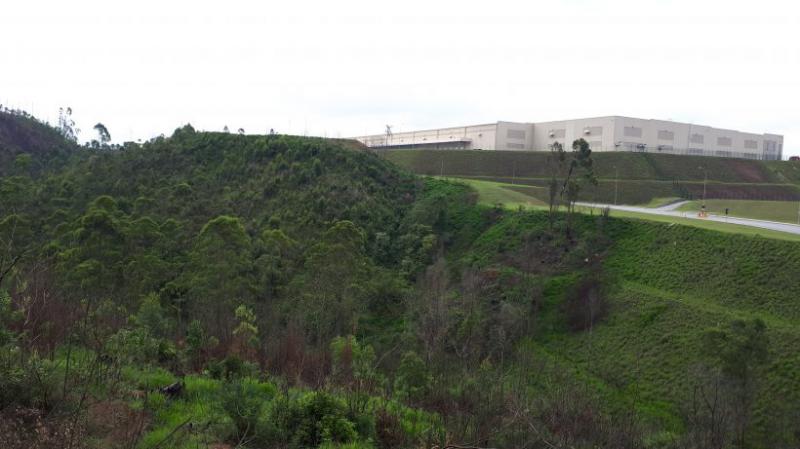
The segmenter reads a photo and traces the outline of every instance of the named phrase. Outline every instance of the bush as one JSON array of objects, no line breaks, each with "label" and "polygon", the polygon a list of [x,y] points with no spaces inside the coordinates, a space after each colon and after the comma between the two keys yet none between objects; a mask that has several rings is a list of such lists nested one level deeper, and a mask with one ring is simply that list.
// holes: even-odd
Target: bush
[{"label": "bush", "polygon": [[234,424],[237,434],[237,438],[241,440],[257,433],[258,422],[263,406],[271,401],[277,390],[272,384],[260,383],[253,379],[247,378],[226,384],[222,390],[220,402],[224,411]]},{"label": "bush", "polygon": [[401,397],[405,398],[411,401],[418,401],[424,398],[428,395],[432,381],[432,377],[425,362],[414,351],[409,351],[403,354],[400,364],[397,370],[397,376],[394,384],[396,393]]},{"label": "bush", "polygon": [[224,359],[210,363],[208,367],[208,374],[215,379],[223,379],[227,380],[258,376],[257,375],[259,371],[257,365],[243,360],[236,356],[229,356]]},{"label": "bush", "polygon": [[355,423],[348,418],[344,401],[324,392],[313,392],[297,398],[283,397],[275,401],[267,418],[273,424],[262,427],[271,427],[271,440],[298,448],[317,447],[324,442],[331,443],[348,443],[356,441],[358,437]]}]

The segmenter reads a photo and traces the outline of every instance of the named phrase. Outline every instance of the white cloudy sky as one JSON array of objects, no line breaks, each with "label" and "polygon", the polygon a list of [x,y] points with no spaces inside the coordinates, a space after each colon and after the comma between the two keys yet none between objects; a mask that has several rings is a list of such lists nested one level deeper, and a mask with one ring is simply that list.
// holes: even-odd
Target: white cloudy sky
[{"label": "white cloudy sky", "polygon": [[53,122],[59,106],[71,106],[86,139],[94,122],[105,122],[115,141],[145,139],[190,122],[200,129],[243,128],[249,133],[261,133],[274,127],[278,132],[340,136],[382,132],[385,123],[399,130],[497,121],[534,121],[601,115],[619,115],[678,120],[756,132],[785,134],[785,154],[800,154],[800,8],[794,0],[680,0],[448,1],[200,1],[23,1],[5,2],[0,10],[0,103],[21,107]]}]

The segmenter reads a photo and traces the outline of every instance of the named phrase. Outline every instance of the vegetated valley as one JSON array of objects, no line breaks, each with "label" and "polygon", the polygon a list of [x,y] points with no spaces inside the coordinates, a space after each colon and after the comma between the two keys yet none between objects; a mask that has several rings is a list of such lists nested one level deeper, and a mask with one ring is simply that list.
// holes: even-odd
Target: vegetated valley
[{"label": "vegetated valley", "polygon": [[[569,203],[543,211],[516,211],[477,205],[474,192],[462,183],[418,177],[352,142],[281,135],[252,136],[196,131],[189,125],[143,144],[77,146],[63,128],[53,129],[24,114],[1,112],[0,129],[0,448],[445,448],[797,448],[800,440],[800,243],[721,233],[676,225],[572,213]],[[591,170],[589,159],[575,159],[578,169]]]}]

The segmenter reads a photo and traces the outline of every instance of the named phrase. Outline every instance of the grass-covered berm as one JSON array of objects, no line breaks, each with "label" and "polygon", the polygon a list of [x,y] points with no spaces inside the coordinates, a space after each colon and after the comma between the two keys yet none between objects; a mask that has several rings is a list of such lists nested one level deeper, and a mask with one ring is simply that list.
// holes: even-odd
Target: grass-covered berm
[{"label": "grass-covered berm", "polygon": [[[764,323],[765,354],[748,374],[752,389],[748,447],[788,447],[785,438],[792,439],[800,409],[800,360],[797,349],[800,339],[800,317],[797,300],[800,296],[800,243],[721,233],[684,226],[612,218],[601,225],[603,218],[579,216],[584,234],[573,242],[553,235],[545,212],[512,213],[478,237],[465,259],[471,266],[524,276],[545,271],[550,276],[533,275],[542,284],[535,329],[520,348],[521,353],[529,350],[534,370],[549,362],[603,397],[601,401],[616,410],[636,410],[645,428],[660,429],[644,439],[655,445],[665,444],[676,434],[689,433],[700,439],[692,426],[698,422],[690,417],[699,403],[707,399],[704,385],[716,358],[708,349],[708,339],[718,329],[753,322]],[[572,289],[582,286],[585,278],[597,280],[600,300],[583,292],[582,311],[575,313],[570,305]],[[562,262],[571,267],[556,275],[550,271]],[[563,254],[553,255],[553,245],[542,245],[542,241],[556,242]],[[591,236],[600,231],[600,240],[585,246],[586,236]],[[730,363],[748,364],[747,356]],[[520,366],[522,376],[532,375]]]},{"label": "grass-covered berm", "polygon": [[[79,147],[42,128],[35,133],[55,140],[27,153],[16,144],[0,182],[0,448],[404,448],[408,447],[631,448],[793,448],[800,442],[800,363],[798,359],[800,243],[592,215],[505,209],[478,204],[478,193],[467,185],[413,175],[353,143],[283,135],[253,136],[199,132],[188,126],[141,145]],[[23,116],[2,126],[22,121],[34,129],[43,125]]]},{"label": "grass-covered berm", "polygon": [[[580,195],[581,201],[638,205],[646,204],[656,198],[675,197],[687,199],[715,198],[722,199],[788,201],[800,201],[800,163],[793,161],[764,161],[711,157],[625,152],[593,152],[595,174],[598,178],[597,185],[586,186]],[[552,172],[549,151],[418,150],[385,150],[380,153],[389,160],[420,175],[471,178],[520,185],[545,187]],[[546,202],[546,191],[531,190],[531,194]]]}]

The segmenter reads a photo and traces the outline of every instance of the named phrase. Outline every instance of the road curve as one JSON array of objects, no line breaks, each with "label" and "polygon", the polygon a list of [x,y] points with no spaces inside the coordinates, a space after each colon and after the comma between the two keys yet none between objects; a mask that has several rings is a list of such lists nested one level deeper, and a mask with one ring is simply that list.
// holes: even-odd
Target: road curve
[{"label": "road curve", "polygon": [[673,210],[683,203],[677,203],[659,208],[652,208],[632,206],[613,205],[598,203],[592,203],[578,202],[577,205],[596,208],[603,208],[607,207],[612,210],[616,210],[633,212],[653,215],[670,216],[707,221],[712,221],[746,226],[790,233],[800,235],[800,225],[762,220],[734,217],[728,217],[710,214],[705,218],[699,218],[695,212],[686,212]]}]

